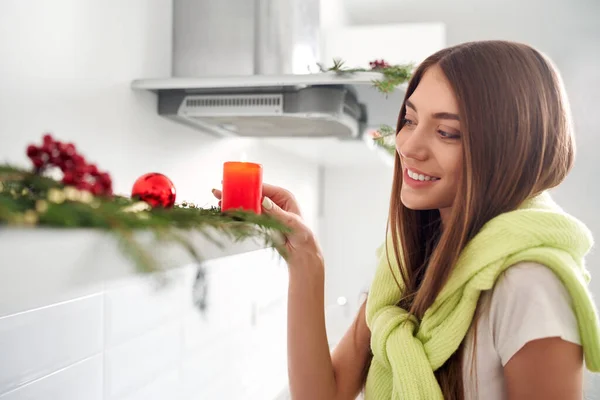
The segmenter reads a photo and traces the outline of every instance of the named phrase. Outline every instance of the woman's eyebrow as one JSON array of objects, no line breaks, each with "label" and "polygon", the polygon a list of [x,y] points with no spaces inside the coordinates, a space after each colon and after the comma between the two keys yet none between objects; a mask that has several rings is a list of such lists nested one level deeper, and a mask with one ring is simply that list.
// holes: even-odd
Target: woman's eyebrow
[{"label": "woman's eyebrow", "polygon": [[[458,114],[446,112],[439,112],[432,114],[432,117],[436,119],[443,119],[460,121]],[[410,108],[417,112],[417,108],[416,107],[410,100],[406,100],[405,105]]]}]

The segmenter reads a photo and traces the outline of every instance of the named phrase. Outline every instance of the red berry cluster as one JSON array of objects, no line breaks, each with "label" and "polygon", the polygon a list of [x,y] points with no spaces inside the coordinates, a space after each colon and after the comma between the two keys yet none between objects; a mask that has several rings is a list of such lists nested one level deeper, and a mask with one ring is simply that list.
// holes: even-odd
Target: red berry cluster
[{"label": "red berry cluster", "polygon": [[55,166],[61,169],[63,173],[62,183],[66,185],[73,186],[81,190],[85,190],[97,195],[101,195],[108,196],[112,195],[112,180],[108,173],[99,171],[96,165],[87,163],[84,157],[77,153],[75,146],[70,143],[63,143],[54,139],[47,133],[43,138],[43,143],[41,146],[29,145],[27,148],[27,155],[31,160],[35,168],[38,173],[50,166]]},{"label": "red berry cluster", "polygon": [[377,60],[369,62],[369,67],[370,65],[371,69],[382,69],[390,67],[390,64],[383,60]]}]

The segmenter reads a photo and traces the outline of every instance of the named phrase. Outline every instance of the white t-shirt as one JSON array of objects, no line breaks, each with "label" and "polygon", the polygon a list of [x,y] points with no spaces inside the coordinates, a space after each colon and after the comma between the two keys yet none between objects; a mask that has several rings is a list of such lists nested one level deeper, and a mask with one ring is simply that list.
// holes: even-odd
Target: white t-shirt
[{"label": "white t-shirt", "polygon": [[577,322],[572,306],[570,295],[558,277],[549,268],[536,263],[524,262],[512,266],[499,277],[493,289],[484,293],[480,297],[478,308],[479,319],[471,328],[467,335],[464,348],[463,367],[463,376],[465,399],[506,400],[506,392],[503,371],[503,366],[527,343],[532,340],[550,337],[559,337],[567,341],[580,344],[580,339]]}]

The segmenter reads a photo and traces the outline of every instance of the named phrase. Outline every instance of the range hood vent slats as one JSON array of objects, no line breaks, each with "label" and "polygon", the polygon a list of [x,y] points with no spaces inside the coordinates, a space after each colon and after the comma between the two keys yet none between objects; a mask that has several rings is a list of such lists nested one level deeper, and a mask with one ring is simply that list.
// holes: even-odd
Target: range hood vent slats
[{"label": "range hood vent slats", "polygon": [[263,94],[249,95],[245,94],[235,95],[229,95],[217,94],[215,95],[190,95],[186,97],[179,112],[188,115],[193,115],[197,117],[203,116],[232,115],[266,115],[279,114],[283,113],[283,94]]}]

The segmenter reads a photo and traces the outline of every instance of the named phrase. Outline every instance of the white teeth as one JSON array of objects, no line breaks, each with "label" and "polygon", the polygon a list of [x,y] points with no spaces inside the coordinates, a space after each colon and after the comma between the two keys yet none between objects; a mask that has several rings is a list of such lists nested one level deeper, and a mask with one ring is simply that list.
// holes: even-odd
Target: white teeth
[{"label": "white teeth", "polygon": [[419,174],[408,169],[408,173],[409,177],[415,180],[424,181],[435,181],[440,179],[438,178],[437,178],[429,176],[423,174]]}]

